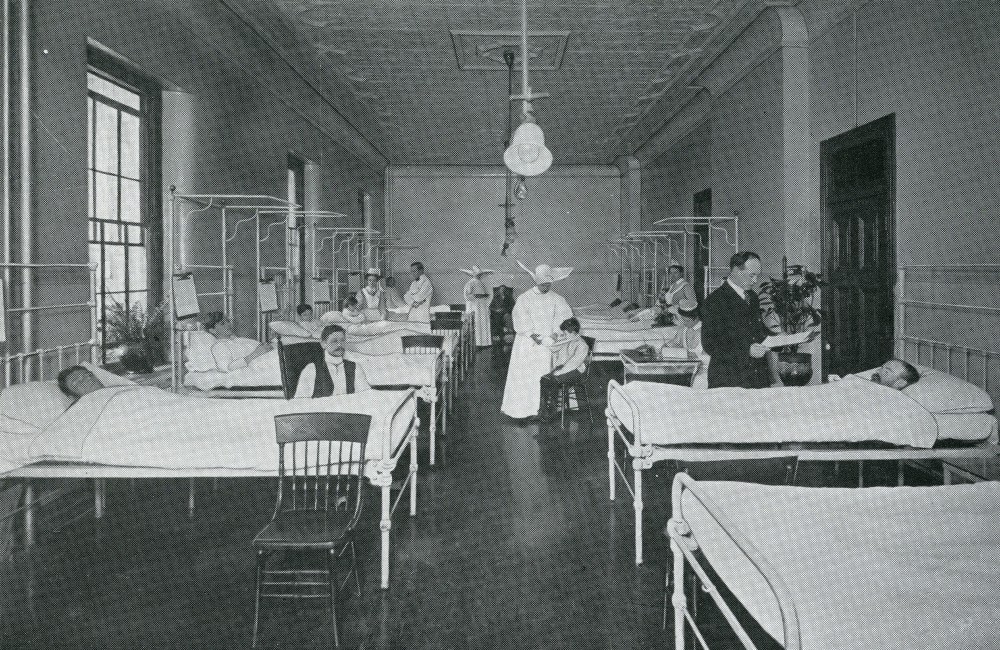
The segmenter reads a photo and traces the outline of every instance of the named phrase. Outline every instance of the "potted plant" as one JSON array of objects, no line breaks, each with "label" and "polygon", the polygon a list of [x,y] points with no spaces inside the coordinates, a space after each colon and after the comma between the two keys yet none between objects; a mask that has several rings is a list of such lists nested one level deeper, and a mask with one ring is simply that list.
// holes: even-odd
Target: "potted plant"
[{"label": "potted plant", "polygon": [[[776,324],[783,333],[792,334],[804,332],[809,328],[822,322],[822,311],[813,304],[814,295],[824,284],[821,274],[811,272],[801,266],[796,265],[790,266],[785,265],[781,279],[771,278],[760,285],[763,304],[770,303],[770,308],[776,318]],[[811,354],[797,352],[797,346],[788,346],[778,352],[778,370],[782,380],[787,385],[806,385],[812,377]]]},{"label": "potted plant", "polygon": [[108,347],[117,347],[120,351],[120,363],[126,371],[138,373],[149,373],[154,370],[154,366],[164,358],[163,344],[165,337],[163,314],[164,304],[145,306],[138,301],[128,308],[118,301],[113,301],[107,306],[104,323],[105,340]]}]

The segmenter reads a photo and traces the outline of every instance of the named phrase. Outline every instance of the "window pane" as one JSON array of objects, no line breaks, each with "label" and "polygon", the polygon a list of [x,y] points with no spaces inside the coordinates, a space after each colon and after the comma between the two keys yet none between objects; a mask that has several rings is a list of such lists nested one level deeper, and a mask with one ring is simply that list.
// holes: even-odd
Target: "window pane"
[{"label": "window pane", "polygon": [[87,125],[88,129],[87,134],[87,164],[89,168],[93,168],[93,149],[94,115],[93,115],[95,104],[94,100],[92,98],[88,98],[87,117]]},{"label": "window pane", "polygon": [[97,240],[97,223],[92,220],[89,223],[89,241],[93,242]]},{"label": "window pane", "polygon": [[127,177],[135,179],[140,179],[140,119],[136,116],[122,112],[121,117],[121,175]]},{"label": "window pane", "polygon": [[130,306],[134,308],[137,306],[139,310],[145,311],[147,302],[147,294],[145,291],[137,292],[131,292],[130,290],[129,297]]},{"label": "window pane", "polygon": [[144,247],[128,246],[129,272],[129,285],[130,291],[137,291],[147,289],[147,261],[146,250]]},{"label": "window pane", "polygon": [[125,256],[124,258],[125,247],[119,246],[104,246],[105,261],[104,278],[107,292],[120,292],[125,290]]},{"label": "window pane", "polygon": [[[93,264],[97,265],[98,278],[100,278],[101,269],[100,268],[101,257],[100,253],[101,247],[97,244],[89,244],[89,262]],[[99,286],[97,290],[100,290]]]},{"label": "window pane", "polygon": [[115,243],[121,242],[121,234],[120,236],[121,227],[119,224],[111,223],[102,223],[103,231],[103,241]]},{"label": "window pane", "polygon": [[117,177],[95,172],[94,177],[94,182],[96,194],[95,207],[95,218],[99,219],[114,220],[118,220],[118,213],[117,209],[118,201],[118,181]]},{"label": "window pane", "polygon": [[141,221],[140,190],[140,185],[139,181],[121,178],[121,219],[124,221],[129,221],[137,223]]},{"label": "window pane", "polygon": [[95,142],[95,169],[113,173],[118,173],[118,110],[99,102],[96,106],[96,117],[94,138]]},{"label": "window pane", "polygon": [[88,89],[101,94],[120,103],[128,106],[137,110],[141,108],[139,95],[123,87],[96,74],[88,72]]},{"label": "window pane", "polygon": [[126,227],[129,244],[143,244],[142,226],[127,225]]}]

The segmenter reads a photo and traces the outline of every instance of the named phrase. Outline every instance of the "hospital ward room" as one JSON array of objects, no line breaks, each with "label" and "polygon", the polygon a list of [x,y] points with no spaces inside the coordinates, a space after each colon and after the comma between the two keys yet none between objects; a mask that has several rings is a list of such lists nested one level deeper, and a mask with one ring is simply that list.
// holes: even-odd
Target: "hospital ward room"
[{"label": "hospital ward room", "polygon": [[1000,156],[1000,7],[983,0],[4,0],[0,310],[0,648],[40,650],[345,648],[351,650],[1000,650]]}]

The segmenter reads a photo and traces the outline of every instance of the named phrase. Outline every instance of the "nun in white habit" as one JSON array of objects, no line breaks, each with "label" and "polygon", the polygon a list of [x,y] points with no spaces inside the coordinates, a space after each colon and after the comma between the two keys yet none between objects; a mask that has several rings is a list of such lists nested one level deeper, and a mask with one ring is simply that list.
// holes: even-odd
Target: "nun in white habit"
[{"label": "nun in white habit", "polygon": [[513,345],[501,410],[512,418],[519,419],[537,416],[540,404],[540,377],[551,370],[551,346],[562,322],[573,316],[572,310],[564,298],[551,290],[552,283],[565,278],[572,272],[572,268],[552,268],[546,264],[538,265],[533,273],[518,260],[519,265],[532,276],[536,286],[520,295],[515,302],[512,314],[513,325],[516,335]]},{"label": "nun in white habit", "polygon": [[474,314],[475,336],[475,344],[480,347],[492,345],[490,318],[490,301],[491,293],[482,280],[482,275],[494,272],[488,269],[482,269],[474,264],[470,270],[460,269],[463,273],[473,276],[465,285],[464,292],[467,312]]}]

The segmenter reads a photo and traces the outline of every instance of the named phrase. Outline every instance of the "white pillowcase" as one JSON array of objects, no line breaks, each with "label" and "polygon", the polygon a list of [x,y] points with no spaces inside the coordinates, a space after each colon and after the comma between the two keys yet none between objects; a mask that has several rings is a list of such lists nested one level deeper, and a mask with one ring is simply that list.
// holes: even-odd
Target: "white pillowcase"
[{"label": "white pillowcase", "polygon": [[982,413],[991,411],[994,407],[991,397],[986,391],[971,383],[942,371],[919,365],[915,366],[922,376],[919,381],[905,388],[903,392],[919,403],[930,412],[941,414]]},{"label": "white pillowcase", "polygon": [[27,433],[30,427],[37,431],[45,428],[63,413],[72,404],[72,400],[61,391],[55,381],[33,382],[11,385],[0,392],[0,414],[3,431],[18,433]]},{"label": "white pillowcase", "polygon": [[343,324],[348,322],[342,313],[338,311],[330,311],[321,315],[319,320],[323,325],[334,324]]},{"label": "white pillowcase", "polygon": [[[920,380],[901,391],[916,401],[930,413],[941,414],[985,413],[993,410],[994,405],[990,396],[987,392],[975,385],[945,372],[921,365],[913,364],[920,374]],[[877,369],[873,369],[855,374],[860,377],[868,380]]]}]

